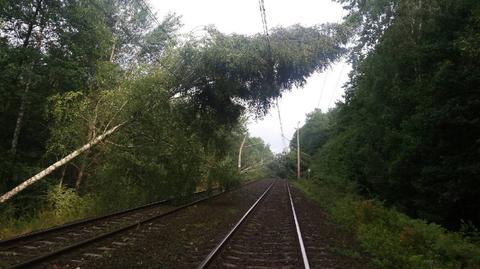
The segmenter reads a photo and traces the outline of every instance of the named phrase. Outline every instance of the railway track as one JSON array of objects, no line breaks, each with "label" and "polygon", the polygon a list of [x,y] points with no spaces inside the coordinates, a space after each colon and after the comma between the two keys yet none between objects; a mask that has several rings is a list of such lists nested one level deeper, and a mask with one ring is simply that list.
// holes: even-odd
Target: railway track
[{"label": "railway track", "polygon": [[289,186],[287,180],[279,180],[276,184],[268,188],[250,208],[230,231],[199,265],[197,269],[210,268],[310,268],[308,259],[303,242],[302,235],[298,222]]},{"label": "railway track", "polygon": [[[86,219],[51,228],[0,241],[0,268],[30,268],[36,266],[56,257],[70,252],[82,247],[87,246],[120,233],[130,230],[181,210],[195,205],[203,201],[219,196],[226,192],[218,192],[206,198],[207,192],[197,192],[192,196],[197,200],[181,206],[173,206],[168,203],[173,199],[166,200],[131,209],[93,218]],[[113,245],[120,247],[127,244],[126,242],[113,242]],[[94,257],[98,255],[94,253],[87,253],[84,255]],[[71,261],[81,263],[81,259],[74,259]],[[112,250],[110,248],[105,248],[104,251]],[[248,185],[254,182],[250,182],[242,186]],[[154,228],[150,226],[148,229]]]}]

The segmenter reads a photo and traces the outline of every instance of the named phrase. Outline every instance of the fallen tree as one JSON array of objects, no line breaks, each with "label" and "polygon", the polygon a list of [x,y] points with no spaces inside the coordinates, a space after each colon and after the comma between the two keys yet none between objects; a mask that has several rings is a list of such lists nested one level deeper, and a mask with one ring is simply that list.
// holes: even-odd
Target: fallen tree
[{"label": "fallen tree", "polygon": [[[213,29],[208,30],[207,38],[190,41],[184,46],[174,50],[165,55],[161,67],[151,66],[151,74],[141,78],[139,83],[144,79],[150,83],[148,87],[140,86],[130,99],[136,109],[127,113],[126,117],[131,119],[110,128],[48,167],[1,196],[0,203],[7,201],[29,186],[37,182],[90,149],[133,119],[142,118],[149,109],[145,110],[149,101],[157,99],[147,91],[156,91],[161,84],[166,94],[176,100],[173,104],[183,111],[181,120],[183,124],[192,128],[203,143],[208,145],[212,133],[220,126],[233,126],[247,109],[251,110],[261,115],[266,113],[275,99],[281,96],[282,92],[296,86],[303,86],[306,82],[306,78],[315,72],[322,71],[344,54],[345,50],[342,46],[346,41],[344,30],[341,26],[332,24],[307,27],[296,25],[286,28],[277,28],[272,31],[271,40],[272,64],[264,59],[270,57],[265,48],[263,36],[225,35]],[[154,69],[168,71],[172,64],[175,71],[157,78]],[[136,83],[133,79],[130,83]]]},{"label": "fallen tree", "polygon": [[3,203],[10,199],[17,194],[29,186],[35,183],[56,170],[60,167],[66,164],[81,154],[100,142],[113,133],[129,121],[125,121],[108,130],[102,134],[96,137],[89,142],[48,167],[25,181],[16,187],[4,194],[0,198],[0,203]]}]

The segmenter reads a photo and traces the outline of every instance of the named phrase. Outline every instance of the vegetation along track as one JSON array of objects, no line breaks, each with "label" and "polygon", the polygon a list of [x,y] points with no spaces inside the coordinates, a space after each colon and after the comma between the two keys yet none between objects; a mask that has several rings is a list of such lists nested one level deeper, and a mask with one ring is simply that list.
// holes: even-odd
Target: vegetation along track
[{"label": "vegetation along track", "polygon": [[252,206],[216,247],[209,254],[197,268],[205,268],[298,268],[310,268],[301,233],[298,223],[288,183],[286,180],[278,180],[278,182],[266,191]]},{"label": "vegetation along track", "polygon": [[[172,199],[160,201],[143,206],[98,217],[81,220],[39,231],[0,241],[0,268],[28,268],[78,248],[133,228],[191,206],[224,193],[218,191],[212,195],[207,197],[208,193],[205,191],[195,193],[191,198],[195,200],[183,206],[174,206],[169,203]],[[123,242],[117,242],[119,246],[123,245]],[[93,256],[97,255],[92,253]]]}]

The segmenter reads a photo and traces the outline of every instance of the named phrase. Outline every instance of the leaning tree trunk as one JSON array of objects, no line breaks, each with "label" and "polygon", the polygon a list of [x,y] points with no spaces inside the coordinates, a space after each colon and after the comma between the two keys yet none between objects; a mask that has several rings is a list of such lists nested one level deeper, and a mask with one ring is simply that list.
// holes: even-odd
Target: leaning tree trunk
[{"label": "leaning tree trunk", "polygon": [[60,167],[66,164],[70,161],[100,142],[113,133],[129,121],[124,121],[105,132],[101,135],[96,137],[92,140],[63,158],[32,177],[26,180],[22,183],[8,192],[0,196],[0,203],[3,203],[11,198],[29,186],[33,184],[51,173]]}]

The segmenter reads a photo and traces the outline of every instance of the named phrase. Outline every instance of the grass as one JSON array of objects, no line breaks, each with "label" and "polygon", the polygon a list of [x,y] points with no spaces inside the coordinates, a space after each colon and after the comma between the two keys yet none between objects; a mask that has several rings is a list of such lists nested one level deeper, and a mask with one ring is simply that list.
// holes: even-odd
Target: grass
[{"label": "grass", "polygon": [[27,216],[19,218],[14,215],[12,210],[7,209],[3,210],[0,219],[0,239],[3,239],[14,236],[27,233],[38,230],[43,229],[73,221],[79,219],[93,216],[97,214],[102,213],[96,204],[96,201],[91,196],[80,197],[74,190],[61,187],[62,186],[54,186],[48,193],[47,197],[48,205],[44,209],[37,212],[32,216]]},{"label": "grass", "polygon": [[455,269],[480,268],[480,247],[458,233],[449,231],[436,224],[417,219],[413,219],[393,209],[384,207],[379,201],[363,199],[355,194],[354,186],[347,182],[338,183],[323,181],[311,181],[302,180],[295,183],[296,185],[325,209],[336,223],[344,226],[355,234],[362,250],[368,254],[373,264],[379,268],[406,269]]}]

